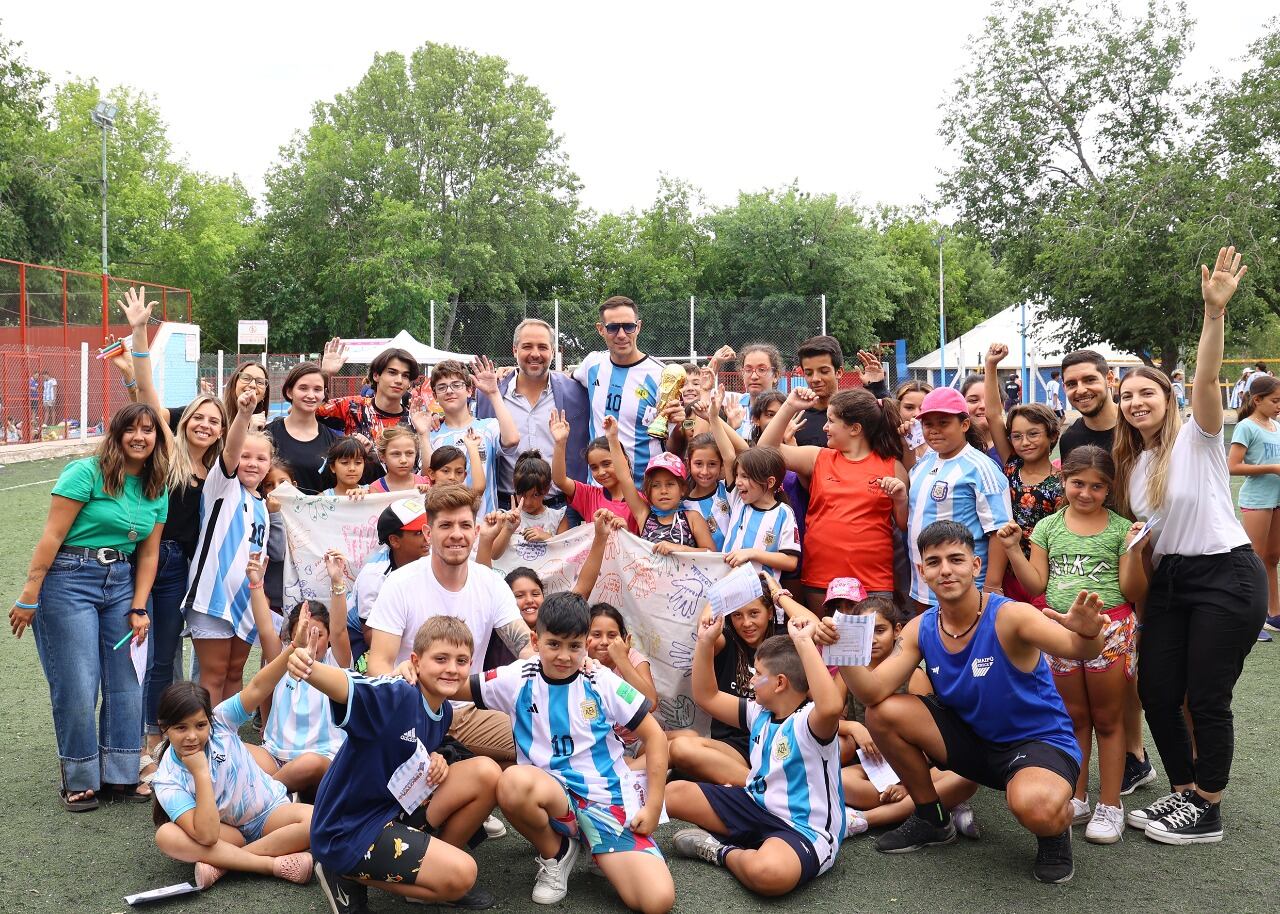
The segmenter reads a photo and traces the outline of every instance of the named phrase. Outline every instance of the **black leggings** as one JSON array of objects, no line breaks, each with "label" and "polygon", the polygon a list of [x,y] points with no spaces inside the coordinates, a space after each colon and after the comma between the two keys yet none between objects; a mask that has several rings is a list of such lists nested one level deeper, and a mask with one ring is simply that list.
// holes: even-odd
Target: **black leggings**
[{"label": "black leggings", "polygon": [[[1138,687],[1147,722],[1171,785],[1195,784],[1206,793],[1222,791],[1228,784],[1234,746],[1232,692],[1267,614],[1268,590],[1263,565],[1250,546],[1242,546],[1224,554],[1201,556],[1164,555],[1153,576],[1141,626]],[[1182,710],[1185,697],[1195,732],[1195,759]]]}]

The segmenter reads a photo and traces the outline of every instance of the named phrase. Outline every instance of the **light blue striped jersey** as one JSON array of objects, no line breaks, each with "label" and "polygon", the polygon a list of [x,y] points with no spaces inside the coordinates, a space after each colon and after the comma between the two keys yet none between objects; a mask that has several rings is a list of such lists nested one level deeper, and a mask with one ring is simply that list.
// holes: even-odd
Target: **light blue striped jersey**
[{"label": "light blue striped jersey", "polygon": [[[430,434],[431,447],[435,449],[448,445],[457,447],[468,461],[466,483],[469,487],[473,481],[468,453],[463,440],[470,429],[474,429],[481,440],[479,447],[480,456],[484,466],[486,484],[479,513],[480,518],[497,509],[498,462],[499,454],[503,451],[499,426],[497,418],[473,419],[468,426],[461,428],[452,428],[444,425]],[[510,508],[504,504],[503,509]]]},{"label": "light blue striped jersey", "polygon": [[825,744],[812,734],[808,723],[815,706],[810,700],[779,722],[769,711],[754,701],[740,698],[743,725],[750,735],[750,768],[746,788],[748,795],[761,807],[789,824],[812,844],[819,860],[819,874],[833,865],[845,828],[845,808],[841,774],[839,741],[834,735]]},{"label": "light blue striped jersey", "polygon": [[185,610],[194,610],[230,622],[239,638],[250,643],[256,643],[258,635],[249,606],[249,593],[246,569],[250,553],[265,551],[270,522],[265,500],[241,484],[237,476],[226,472],[223,455],[210,470],[201,492],[201,524],[195,552],[190,565],[188,590],[183,605]]},{"label": "light blue striped jersey", "polygon": [[968,444],[952,458],[942,459],[935,451],[927,450],[910,471],[908,536],[912,566],[911,598],[934,606],[936,599],[922,578],[917,567],[921,560],[917,540],[922,530],[935,521],[953,520],[967,527],[974,536],[976,553],[983,561],[976,583],[980,589],[985,581],[988,552],[987,534],[992,533],[1012,519],[1008,481],[1001,469],[985,454]]},{"label": "light blue striped jersey", "polygon": [[[337,727],[332,718],[329,698],[309,684],[286,675],[274,688],[270,712],[263,730],[262,745],[277,760],[289,761],[309,752],[332,759],[345,740],[345,733]],[[336,668],[341,668],[330,649],[321,662]]]},{"label": "light blue striped jersey", "polygon": [[[275,806],[286,802],[286,787],[266,774],[256,762],[238,735],[239,727],[251,719],[238,694],[214,707],[205,753],[221,822],[239,828],[250,824]],[[161,758],[152,786],[157,800],[172,821],[197,806],[193,776],[170,745]]]},{"label": "light blue striped jersey", "polygon": [[715,491],[701,498],[696,499],[691,497],[685,499],[682,506],[686,511],[694,511],[702,515],[706,521],[714,542],[715,551],[720,551],[730,522],[730,505],[729,494],[724,480],[719,480]]},{"label": "light blue striped jersey", "polygon": [[[801,553],[800,537],[793,510],[785,500],[780,498],[772,508],[763,510],[745,502],[735,489],[729,496],[731,515],[721,550],[726,553],[739,549],[753,548],[769,552],[784,552],[797,555]],[[765,571],[777,578],[781,578],[781,571],[775,568],[754,563],[759,571]]]},{"label": "light blue striped jersey", "polygon": [[537,655],[471,677],[471,694],[478,708],[502,711],[511,717],[518,764],[533,765],[553,775],[567,790],[592,803],[628,809],[628,798],[624,793],[633,780],[626,762],[625,747],[613,728],[617,725],[634,732],[651,709],[649,700],[613,672],[598,665],[591,673],[576,672],[566,680],[548,680]]},{"label": "light blue striped jersey", "polygon": [[663,441],[648,436],[647,427],[657,416],[656,408],[659,379],[663,369],[663,364],[648,356],[629,366],[614,365],[607,350],[588,354],[572,376],[586,389],[591,408],[588,436],[594,438],[603,434],[604,416],[613,416],[618,420],[620,443],[631,462],[636,486],[642,489],[644,472],[652,458],[663,450]]}]

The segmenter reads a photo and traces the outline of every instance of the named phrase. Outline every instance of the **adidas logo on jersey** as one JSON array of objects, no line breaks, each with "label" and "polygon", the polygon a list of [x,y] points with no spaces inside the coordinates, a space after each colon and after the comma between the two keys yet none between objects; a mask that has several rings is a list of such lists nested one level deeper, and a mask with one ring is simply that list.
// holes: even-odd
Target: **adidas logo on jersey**
[{"label": "adidas logo on jersey", "polygon": [[971,664],[971,670],[972,674],[976,679],[985,676],[994,663],[994,657],[988,657],[984,658],[975,658]]},{"label": "adidas logo on jersey", "polygon": [[416,732],[416,728],[412,728],[401,734],[400,739],[407,742],[417,742]]}]

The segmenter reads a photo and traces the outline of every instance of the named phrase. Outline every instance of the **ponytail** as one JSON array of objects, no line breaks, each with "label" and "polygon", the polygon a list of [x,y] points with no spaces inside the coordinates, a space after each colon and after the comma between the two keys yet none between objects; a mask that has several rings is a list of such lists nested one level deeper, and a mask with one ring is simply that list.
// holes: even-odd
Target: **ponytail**
[{"label": "ponytail", "polygon": [[1280,387],[1280,381],[1268,375],[1255,375],[1244,395],[1243,401],[1237,417],[1238,421],[1246,419],[1256,410],[1258,399],[1274,394]]}]

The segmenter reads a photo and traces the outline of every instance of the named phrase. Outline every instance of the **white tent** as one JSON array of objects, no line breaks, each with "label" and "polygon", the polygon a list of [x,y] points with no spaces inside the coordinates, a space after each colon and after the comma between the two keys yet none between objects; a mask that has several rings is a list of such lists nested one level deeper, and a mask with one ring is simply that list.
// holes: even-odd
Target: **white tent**
[{"label": "white tent", "polygon": [[420,342],[406,330],[402,330],[394,338],[366,339],[346,339],[348,363],[369,364],[380,353],[389,348],[401,348],[413,354],[418,363],[430,366],[446,360],[453,359],[469,364],[475,357],[471,355],[456,353],[438,349]]}]

